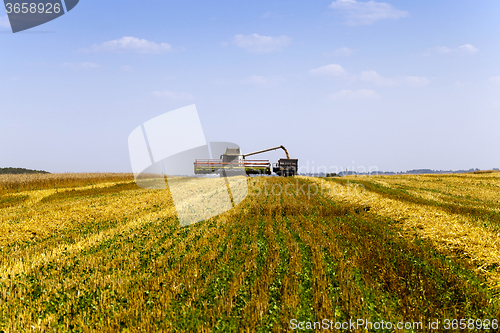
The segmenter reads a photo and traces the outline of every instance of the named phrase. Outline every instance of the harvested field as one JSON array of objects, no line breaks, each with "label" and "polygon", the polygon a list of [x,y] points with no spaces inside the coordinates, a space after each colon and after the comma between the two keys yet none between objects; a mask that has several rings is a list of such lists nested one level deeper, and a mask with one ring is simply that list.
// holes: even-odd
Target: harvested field
[{"label": "harvested field", "polygon": [[[294,323],[312,323],[327,319],[335,323],[363,318],[372,322],[421,322],[426,326],[429,319],[462,318],[489,319],[489,328],[500,315],[499,275],[500,249],[497,243],[500,226],[500,173],[484,174],[325,178],[299,177],[290,178],[264,177],[248,178],[249,194],[235,208],[205,221],[181,228],[169,190],[148,190],[137,187],[130,175],[37,175],[33,178],[0,178],[0,329],[7,332],[38,331],[111,332],[120,331],[209,332],[274,332],[291,331]],[[372,331],[361,327],[355,331]]]}]

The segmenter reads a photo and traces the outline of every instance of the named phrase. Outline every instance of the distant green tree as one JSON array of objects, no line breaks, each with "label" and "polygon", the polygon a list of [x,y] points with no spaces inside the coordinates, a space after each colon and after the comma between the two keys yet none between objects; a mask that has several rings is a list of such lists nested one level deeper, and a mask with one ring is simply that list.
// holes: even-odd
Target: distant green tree
[{"label": "distant green tree", "polygon": [[15,168],[9,167],[7,168],[0,168],[0,174],[49,174],[49,172],[41,170],[34,170],[22,168]]}]

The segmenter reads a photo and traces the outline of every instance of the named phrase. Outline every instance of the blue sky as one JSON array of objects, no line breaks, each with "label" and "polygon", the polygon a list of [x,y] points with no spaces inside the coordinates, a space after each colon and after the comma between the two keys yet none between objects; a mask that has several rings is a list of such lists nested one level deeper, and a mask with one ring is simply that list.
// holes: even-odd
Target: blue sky
[{"label": "blue sky", "polygon": [[[320,165],[328,171],[373,169],[399,171],[420,168],[459,169],[500,167],[499,143],[500,137],[500,3],[496,1],[353,1],[162,1],[156,0],[102,1],[82,0],[71,12],[51,22],[24,32],[11,34],[4,7],[0,12],[0,167],[24,167],[58,172],[131,171],[126,139],[132,130],[151,118],[183,106],[196,103],[207,141],[228,141],[238,143],[245,152],[284,144],[294,158],[298,158],[303,171],[317,171]],[[281,156],[280,151],[261,156],[274,161]]]}]

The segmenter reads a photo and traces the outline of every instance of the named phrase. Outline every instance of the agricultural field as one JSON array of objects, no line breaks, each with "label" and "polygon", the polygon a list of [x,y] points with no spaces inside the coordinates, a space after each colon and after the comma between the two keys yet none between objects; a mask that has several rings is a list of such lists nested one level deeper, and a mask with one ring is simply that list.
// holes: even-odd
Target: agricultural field
[{"label": "agricultural field", "polygon": [[[180,228],[170,191],[141,189],[135,183],[131,174],[0,175],[0,332],[282,332],[301,327],[313,329],[314,322],[342,323],[352,321],[423,323],[423,329],[414,326],[400,331],[411,332],[430,331],[428,320],[440,320],[440,332],[445,319],[478,319],[493,332],[500,317],[500,173],[378,176],[353,176],[337,178],[292,177],[248,177],[249,195],[233,209],[202,222]],[[350,331],[395,332],[396,328],[376,329],[362,326]],[[467,321],[469,330],[479,324]]]}]

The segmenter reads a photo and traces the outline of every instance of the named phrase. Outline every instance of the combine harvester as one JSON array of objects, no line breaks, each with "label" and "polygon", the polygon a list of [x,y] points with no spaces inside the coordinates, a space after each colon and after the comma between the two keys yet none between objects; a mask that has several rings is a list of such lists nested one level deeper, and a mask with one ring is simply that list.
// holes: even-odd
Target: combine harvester
[{"label": "combine harvester", "polygon": [[[234,149],[226,148],[226,152],[220,156],[220,159],[196,159],[194,163],[194,170],[195,174],[218,174],[225,173],[225,175],[240,175],[244,173],[248,175],[254,174],[269,175],[274,172],[279,176],[296,176],[298,168],[298,159],[290,159],[288,152],[284,146],[279,146],[270,148],[242,155],[239,148]],[[247,160],[246,157],[278,149],[283,149],[286,155],[286,159],[279,159],[278,163],[275,163],[271,166],[270,160]]]}]

